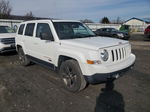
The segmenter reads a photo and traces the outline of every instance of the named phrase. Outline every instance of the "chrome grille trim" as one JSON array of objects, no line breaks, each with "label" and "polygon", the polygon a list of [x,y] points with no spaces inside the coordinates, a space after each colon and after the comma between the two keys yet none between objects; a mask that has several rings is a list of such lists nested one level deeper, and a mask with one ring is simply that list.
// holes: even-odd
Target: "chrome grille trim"
[{"label": "chrome grille trim", "polygon": [[15,38],[4,38],[0,41],[4,44],[11,44],[15,43]]},{"label": "chrome grille trim", "polygon": [[112,49],[110,53],[111,53],[112,61],[112,62],[116,62],[126,59],[128,57],[130,53],[130,49],[128,45],[127,46],[123,46],[119,48]]}]

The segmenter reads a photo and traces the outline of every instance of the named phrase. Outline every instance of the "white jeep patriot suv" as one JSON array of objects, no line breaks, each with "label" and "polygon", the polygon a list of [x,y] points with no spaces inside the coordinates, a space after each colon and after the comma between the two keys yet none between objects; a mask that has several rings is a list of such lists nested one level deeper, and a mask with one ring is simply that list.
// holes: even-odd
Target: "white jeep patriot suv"
[{"label": "white jeep patriot suv", "polygon": [[117,79],[118,77],[122,76],[124,72],[130,69],[133,65],[135,61],[135,55],[131,53],[131,46],[128,41],[103,37],[96,37],[94,33],[84,24],[78,21],[66,20],[35,20],[33,21],[29,21],[21,23],[19,28],[17,32],[16,41],[16,46],[21,64],[26,66],[33,62],[44,65],[54,70],[58,70],[65,87],[67,89],[72,92],[75,92],[81,90],[85,87],[87,83],[92,84],[96,84],[108,81],[109,80]]},{"label": "white jeep patriot suv", "polygon": [[14,31],[8,26],[0,26],[0,53],[9,52],[7,51],[12,51],[16,50],[15,45],[15,35],[16,35]]}]

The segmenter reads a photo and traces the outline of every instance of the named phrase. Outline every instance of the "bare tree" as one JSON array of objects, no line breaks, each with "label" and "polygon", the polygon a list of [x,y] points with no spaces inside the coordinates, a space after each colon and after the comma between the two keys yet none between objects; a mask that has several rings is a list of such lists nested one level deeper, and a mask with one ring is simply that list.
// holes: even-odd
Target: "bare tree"
[{"label": "bare tree", "polygon": [[10,18],[10,14],[12,10],[12,8],[9,1],[5,0],[0,0],[0,19],[6,19]]},{"label": "bare tree", "polygon": [[24,17],[26,21],[27,20],[32,20],[36,18],[34,16],[31,10],[30,12],[26,13]]},{"label": "bare tree", "polygon": [[125,21],[119,17],[118,17],[114,20],[112,20],[112,23],[117,24],[121,24]]},{"label": "bare tree", "polygon": [[85,20],[80,20],[81,22],[86,23],[94,23],[92,20],[88,19],[83,19]]}]

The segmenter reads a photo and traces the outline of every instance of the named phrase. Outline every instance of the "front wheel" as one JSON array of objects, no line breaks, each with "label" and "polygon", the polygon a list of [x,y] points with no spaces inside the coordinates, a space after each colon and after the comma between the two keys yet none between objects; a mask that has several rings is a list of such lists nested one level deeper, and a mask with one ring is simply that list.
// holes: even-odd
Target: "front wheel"
[{"label": "front wheel", "polygon": [[19,60],[21,65],[26,66],[30,64],[30,62],[24,53],[23,49],[21,48],[19,48],[18,51]]},{"label": "front wheel", "polygon": [[86,82],[82,74],[81,70],[77,61],[73,60],[68,60],[66,61],[61,64],[59,72],[61,76],[61,78],[63,82],[66,89],[72,92],[77,92],[85,88],[86,84]]},{"label": "front wheel", "polygon": [[114,34],[113,33],[112,37],[117,38],[119,38],[118,35]]}]

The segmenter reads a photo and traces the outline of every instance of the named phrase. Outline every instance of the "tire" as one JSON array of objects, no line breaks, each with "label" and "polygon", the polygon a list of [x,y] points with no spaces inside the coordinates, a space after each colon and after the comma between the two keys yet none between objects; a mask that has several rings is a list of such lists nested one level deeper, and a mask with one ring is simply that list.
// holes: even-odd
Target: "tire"
[{"label": "tire", "polygon": [[28,59],[24,53],[23,49],[21,48],[18,49],[18,54],[19,60],[21,65],[26,66],[28,66],[30,63],[29,59]]},{"label": "tire", "polygon": [[77,92],[85,88],[86,84],[86,82],[82,74],[81,70],[77,61],[73,60],[68,60],[64,62],[63,62],[60,67],[59,74],[61,75],[61,79],[64,85],[65,89],[66,89],[71,92]]}]

